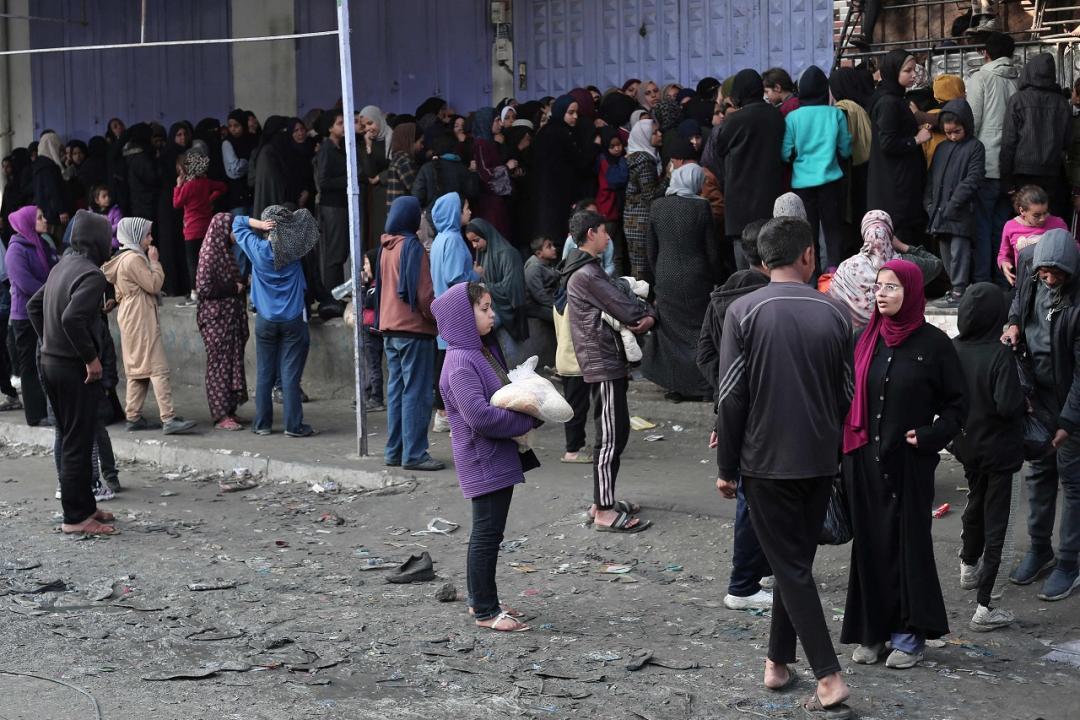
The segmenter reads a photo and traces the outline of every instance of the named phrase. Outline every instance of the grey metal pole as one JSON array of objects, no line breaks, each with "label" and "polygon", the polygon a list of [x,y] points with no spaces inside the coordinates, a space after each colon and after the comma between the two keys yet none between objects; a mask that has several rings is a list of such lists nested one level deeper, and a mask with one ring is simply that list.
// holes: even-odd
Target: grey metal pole
[{"label": "grey metal pole", "polygon": [[348,0],[338,0],[338,30],[340,70],[342,85],[342,102],[347,164],[347,194],[351,253],[351,271],[355,320],[354,335],[354,358],[357,436],[357,452],[360,457],[368,456],[368,446],[366,428],[366,404],[363,388],[367,372],[365,358],[365,342],[363,323],[363,295],[360,275],[363,265],[361,233],[362,215],[359,199],[357,152],[354,128],[354,108]]}]

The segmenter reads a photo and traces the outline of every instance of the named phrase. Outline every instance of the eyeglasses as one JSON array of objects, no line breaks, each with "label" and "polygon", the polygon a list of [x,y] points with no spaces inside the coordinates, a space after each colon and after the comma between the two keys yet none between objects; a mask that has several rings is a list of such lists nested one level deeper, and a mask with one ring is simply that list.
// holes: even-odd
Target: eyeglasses
[{"label": "eyeglasses", "polygon": [[893,296],[900,292],[904,288],[900,285],[891,283],[876,283],[871,286],[872,293],[876,294],[881,294],[885,296]]}]

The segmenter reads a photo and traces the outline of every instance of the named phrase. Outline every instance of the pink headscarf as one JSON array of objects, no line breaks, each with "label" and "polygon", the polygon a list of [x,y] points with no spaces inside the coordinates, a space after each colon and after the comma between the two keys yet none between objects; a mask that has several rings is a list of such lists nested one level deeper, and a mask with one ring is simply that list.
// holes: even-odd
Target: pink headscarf
[{"label": "pink headscarf", "polygon": [[888,348],[896,348],[925,323],[925,298],[922,272],[918,266],[906,260],[894,259],[883,264],[880,270],[890,270],[897,275],[904,290],[904,299],[899,311],[893,316],[882,315],[875,305],[870,322],[857,344],[855,350],[855,377],[854,398],[844,427],[843,452],[849,453],[869,443],[868,412],[867,404],[868,390],[867,385],[869,368],[880,336]]},{"label": "pink headscarf", "polygon": [[17,234],[29,241],[34,246],[42,267],[47,271],[50,267],[43,239],[35,230],[38,207],[31,205],[27,205],[13,212],[8,215],[8,222]]}]

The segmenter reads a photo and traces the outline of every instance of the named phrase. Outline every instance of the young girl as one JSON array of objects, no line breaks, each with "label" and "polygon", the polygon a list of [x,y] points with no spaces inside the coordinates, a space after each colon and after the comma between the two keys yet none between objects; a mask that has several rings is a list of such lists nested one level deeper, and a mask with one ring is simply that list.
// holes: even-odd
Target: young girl
[{"label": "young girl", "polygon": [[123,216],[122,211],[118,204],[113,204],[108,186],[103,184],[93,186],[90,196],[92,212],[106,216],[112,226],[112,246],[114,250],[120,248],[117,236],[117,227]]},{"label": "young girl", "polygon": [[608,222],[620,222],[625,201],[625,192],[629,174],[624,152],[625,146],[622,138],[618,132],[606,126],[600,132],[605,149],[597,156],[596,167],[598,182],[598,191],[596,197],[596,207]]},{"label": "young girl", "polygon": [[997,260],[999,266],[1009,283],[1015,287],[1016,282],[1015,269],[1019,252],[1025,248],[1036,243],[1041,235],[1052,229],[1069,230],[1063,219],[1050,214],[1048,208],[1048,194],[1041,188],[1034,185],[1027,185],[1022,187],[1015,193],[1013,201],[1017,216],[1005,224]]},{"label": "young girl", "polygon": [[[173,208],[183,209],[183,232],[189,278],[194,278],[197,272],[199,251],[213,215],[215,201],[227,193],[229,188],[224,182],[213,180],[206,177],[210,162],[208,156],[195,152],[188,152],[183,157],[183,164],[173,191]],[[195,305],[195,290],[186,305]]]},{"label": "young girl", "polygon": [[441,335],[449,344],[439,382],[452,432],[452,449],[460,486],[465,497],[472,501],[473,523],[467,557],[468,601],[477,626],[505,632],[518,632],[530,629],[520,620],[523,614],[500,605],[495,579],[499,547],[502,542],[514,486],[524,482],[522,458],[514,438],[527,434],[538,423],[531,417],[514,411],[493,407],[490,403],[491,396],[508,381],[507,368],[497,345],[491,342],[495,319],[491,295],[479,282],[455,284],[433,302],[432,309]]}]

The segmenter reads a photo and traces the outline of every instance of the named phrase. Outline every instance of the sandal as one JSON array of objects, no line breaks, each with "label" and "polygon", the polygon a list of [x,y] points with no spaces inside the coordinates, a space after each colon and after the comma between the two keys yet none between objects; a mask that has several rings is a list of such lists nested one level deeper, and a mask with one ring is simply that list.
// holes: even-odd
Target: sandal
[{"label": "sandal", "polygon": [[580,451],[574,454],[576,456],[572,459],[568,459],[565,454],[560,458],[560,462],[570,464],[593,464],[593,455]]},{"label": "sandal", "polygon": [[[601,525],[595,522],[593,524],[594,529],[599,532],[605,532],[631,534],[640,532],[651,526],[651,521],[638,518],[623,511],[618,516],[614,522],[609,526]],[[629,524],[634,519],[638,520],[637,524],[631,526]]]},{"label": "sandal", "polygon": [[787,680],[781,685],[777,687],[770,687],[766,685],[766,689],[772,692],[781,693],[791,688],[797,681],[798,677],[794,670],[789,666],[787,666],[788,676]]},{"label": "sandal", "polygon": [[823,717],[827,720],[849,720],[855,716],[852,709],[842,701],[831,705],[824,706],[815,693],[811,699],[803,704],[803,710],[807,717],[816,720]]},{"label": "sandal", "polygon": [[[613,506],[613,509],[631,515],[635,515],[641,512],[641,506],[640,504],[618,499]],[[593,524],[595,513],[595,504],[586,511],[586,516],[585,525]]]},{"label": "sandal", "polygon": [[486,620],[477,620],[475,624],[479,627],[486,628],[499,632],[522,632],[529,631],[531,628],[505,612],[502,612],[492,620],[490,625],[484,624],[490,621]]},{"label": "sandal", "polygon": [[243,429],[243,427],[236,419],[227,416],[215,424],[215,428],[217,429],[229,431],[238,431]]},{"label": "sandal", "polygon": [[116,534],[116,530],[113,526],[100,523],[92,517],[78,525],[82,525],[76,529],[65,529],[64,525],[61,525],[61,530],[64,535],[81,535],[85,536],[100,535],[109,535]]},{"label": "sandal", "polygon": [[[527,613],[509,607],[505,605],[500,605],[502,613],[516,620],[521,620],[527,617]],[[475,611],[473,607],[468,607],[468,614],[471,616],[475,616]]]}]

